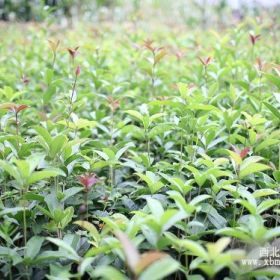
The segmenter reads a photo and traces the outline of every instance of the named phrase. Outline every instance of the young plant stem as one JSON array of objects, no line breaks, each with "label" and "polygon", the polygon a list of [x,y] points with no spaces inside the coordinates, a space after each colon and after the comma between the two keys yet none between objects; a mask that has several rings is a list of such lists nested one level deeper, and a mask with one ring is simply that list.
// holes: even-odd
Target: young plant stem
[{"label": "young plant stem", "polygon": [[258,85],[259,93],[259,97],[260,107],[259,111],[261,112],[262,108],[262,99],[261,86],[262,74],[260,74],[259,77]]},{"label": "young plant stem", "polygon": [[278,146],[278,169],[280,172],[280,143]]},{"label": "young plant stem", "polygon": [[[238,208],[236,207],[234,207],[233,214],[233,221],[235,225],[236,221],[236,220]],[[238,178],[239,180],[239,168],[238,166],[236,171],[235,171]],[[238,192],[239,190],[239,184],[236,189],[236,193],[238,197],[239,196],[240,197]]]},{"label": "young plant stem", "polygon": [[88,191],[85,192],[84,202],[86,206],[86,221],[88,221]]},{"label": "young plant stem", "polygon": [[147,129],[145,129],[146,146],[146,148],[148,156],[148,164],[150,167],[151,162],[150,153],[150,140]]},{"label": "young plant stem", "polygon": [[78,76],[76,73],[75,76],[74,82],[72,88],[71,94],[69,102],[69,113],[67,119],[67,125],[69,129],[70,120],[71,118],[71,114],[73,113],[73,106],[74,100],[73,102],[75,92],[76,90],[77,80]]},{"label": "young plant stem", "polygon": [[110,179],[110,186],[111,190],[113,190],[114,184],[114,168],[112,164],[109,166],[109,170],[110,176],[109,175]]},{"label": "young plant stem", "polygon": [[53,56],[52,67],[54,71],[54,68],[56,60],[56,51],[53,52]]},{"label": "young plant stem", "polygon": [[57,232],[57,236],[59,239],[63,239],[62,228],[61,230],[60,225],[58,225]]},{"label": "young plant stem", "polygon": [[255,59],[255,46],[253,43],[252,49],[251,56],[252,54],[251,60],[252,58],[252,63],[254,63]]},{"label": "young plant stem", "polygon": [[56,193],[60,192],[59,191],[58,185],[58,181],[57,177],[54,177],[54,181]]},{"label": "young plant stem", "polygon": [[181,128],[180,139],[180,171],[181,171],[183,163],[183,131]]},{"label": "young plant stem", "polygon": [[26,216],[26,208],[27,207],[23,206],[23,222],[24,238],[24,246],[26,246],[27,240],[27,231]]},{"label": "young plant stem", "polygon": [[[278,145],[278,169],[280,172],[280,145]],[[279,224],[279,216],[278,214],[276,221],[276,228]],[[279,210],[280,209],[280,205],[278,203],[277,209]]]},{"label": "young plant stem", "polygon": [[151,71],[151,77],[152,93],[152,99],[155,95],[155,72],[156,68],[155,70],[156,64],[156,55],[154,51],[153,54],[153,63]]},{"label": "young plant stem", "polygon": [[[111,121],[110,136],[111,134],[110,143],[110,147],[113,148],[114,138],[113,139],[114,125],[114,113],[112,109],[111,111]],[[113,190],[114,184],[114,169],[113,165],[110,165],[109,168],[109,170],[111,190]]]},{"label": "young plant stem", "polygon": [[19,135],[19,123],[18,114],[16,111],[15,115],[15,119],[16,129],[16,134],[17,138],[16,142],[19,149],[20,144],[19,143],[19,137],[18,139]]},{"label": "young plant stem", "polygon": [[207,90],[208,80],[207,69],[207,65],[205,65],[203,66],[204,70],[204,73],[205,87]]},{"label": "young plant stem", "polygon": [[27,240],[27,230],[26,215],[26,211],[25,200],[24,202],[23,197],[25,193],[24,189],[22,189],[21,192],[21,197],[23,205],[23,233],[24,243],[24,247],[26,246]]},{"label": "young plant stem", "polygon": [[9,263],[9,280],[13,280],[12,267],[12,263],[13,262]]}]

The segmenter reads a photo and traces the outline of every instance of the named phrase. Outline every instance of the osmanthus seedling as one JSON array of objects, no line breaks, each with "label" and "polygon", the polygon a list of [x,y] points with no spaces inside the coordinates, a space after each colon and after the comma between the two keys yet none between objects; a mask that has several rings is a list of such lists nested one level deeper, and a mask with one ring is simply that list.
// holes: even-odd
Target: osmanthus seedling
[{"label": "osmanthus seedling", "polygon": [[[112,150],[114,143],[114,135],[117,130],[117,128],[115,132],[115,114],[117,110],[120,106],[120,99],[117,99],[112,96],[108,96],[110,97],[107,97],[107,105],[109,106],[110,110],[110,129],[109,127],[110,140],[109,145]],[[110,175],[111,185],[115,184],[114,183],[114,177],[115,177],[114,173],[114,169],[112,165],[110,165]]]},{"label": "osmanthus seedling", "polygon": [[239,148],[234,147],[234,151],[228,150],[227,151],[229,155],[231,160],[238,179],[241,180],[248,176],[252,174],[270,169],[271,169],[271,167],[265,164],[259,162],[263,160],[263,158],[259,156],[253,156],[247,157],[247,156],[251,150],[251,148],[250,147],[246,147],[241,150],[237,149]]},{"label": "osmanthus seedling", "polygon": [[166,48],[162,47],[155,47],[153,46],[154,42],[151,40],[145,40],[143,46],[143,48],[151,52],[152,56],[147,58],[151,65],[151,69],[149,72],[151,78],[152,90],[152,97],[154,97],[155,93],[156,72],[156,67],[157,65],[167,54]]},{"label": "osmanthus seedling", "polygon": [[186,55],[184,51],[180,50],[176,50],[175,49],[174,54],[179,64],[181,61],[182,61],[185,56]]},{"label": "osmanthus seedling", "polygon": [[[60,201],[59,200],[55,192],[51,192],[51,193],[44,197],[44,202],[46,206],[47,207],[44,207],[40,205],[36,205],[36,208],[48,218],[51,220],[44,226],[48,231],[57,233],[57,238],[62,239],[63,237],[63,231],[67,225],[71,222],[74,215],[74,210],[73,206],[70,206],[64,209],[64,203]],[[75,192],[79,191],[81,190],[76,190]]]},{"label": "osmanthus seedling", "polygon": [[78,46],[74,48],[67,48],[67,50],[69,54],[71,63],[74,68],[75,65],[75,59],[78,54],[79,54],[78,49],[79,51],[79,46]]},{"label": "osmanthus seedling", "polygon": [[[236,192],[239,196],[241,198],[235,199],[234,203],[239,204],[243,206],[242,210],[240,212],[240,218],[242,217],[244,209],[245,208],[250,214],[255,215],[260,215],[262,214],[269,209],[277,205],[279,205],[280,201],[280,199],[272,199],[267,197],[271,196],[275,196],[278,194],[275,190],[268,188],[258,189],[256,190],[252,193],[247,190],[242,186],[238,186],[240,187],[236,188]],[[264,197],[267,199],[261,200],[259,199]]]},{"label": "osmanthus seedling", "polygon": [[[134,215],[133,220],[141,229],[142,233],[151,246],[159,250],[166,248],[165,238],[163,235],[163,233],[176,228],[182,228],[186,218],[191,217],[191,211],[195,209],[195,207],[191,206],[187,209],[190,211],[186,211],[180,207],[179,209],[174,207],[165,209],[162,204],[158,199],[147,196],[146,200],[147,202],[146,206],[142,210],[134,211]],[[199,202],[199,199],[203,197],[198,197],[197,202]],[[181,197],[183,196],[178,193]],[[186,200],[183,198],[184,202]]]},{"label": "osmanthus seedling", "polygon": [[126,113],[135,118],[143,125],[144,130],[144,134],[146,141],[146,151],[148,155],[149,163],[150,166],[151,162],[151,158],[150,143],[151,135],[152,137],[155,132],[156,134],[160,131],[157,131],[157,126],[153,127],[155,128],[150,129],[152,123],[156,121],[158,119],[165,115],[165,113],[157,113],[153,115],[143,114],[135,110],[127,110]]},{"label": "osmanthus seedling", "polygon": [[[278,107],[277,109],[277,104],[280,104],[280,94],[278,93],[280,89],[280,65],[273,65],[272,70],[273,68],[273,72],[271,73],[265,73],[265,77],[267,81],[274,85],[276,90],[273,95],[274,98],[273,101],[276,99],[277,103],[275,104],[274,104],[275,102],[269,102],[269,100],[265,102],[263,102],[264,104],[271,112],[276,118],[276,119],[280,120],[280,113]],[[276,76],[275,74],[276,72]]]},{"label": "osmanthus seedling", "polygon": [[249,37],[252,47],[252,51],[251,52],[253,62],[255,59],[255,46],[258,40],[259,41],[261,39],[261,35],[260,34],[256,35],[255,36],[252,32],[251,34],[250,32]]},{"label": "osmanthus seedling", "polygon": [[260,104],[259,111],[263,110],[262,109],[263,99],[264,97],[262,95],[262,86],[263,88],[262,81],[263,77],[265,73],[265,70],[270,66],[264,61],[259,56],[256,60],[255,67],[257,73],[258,79],[258,86],[257,84],[258,92],[258,97],[260,101]]},{"label": "osmanthus seedling", "polygon": [[78,65],[75,70],[74,75],[74,81],[72,87],[71,93],[69,99],[69,111],[68,115],[67,120],[68,127],[70,127],[69,125],[71,117],[72,112],[73,114],[74,108],[74,103],[76,100],[76,95],[77,95],[76,91],[77,81],[79,76],[81,72],[81,69],[79,65]]},{"label": "osmanthus seedling", "polygon": [[249,36],[252,46],[255,46],[256,42],[260,40],[261,36],[260,34],[256,35],[253,35],[252,33],[250,34],[249,35]]},{"label": "osmanthus seedling", "polygon": [[55,40],[57,41],[52,40],[48,40],[49,46],[51,48],[53,55],[52,68],[54,69],[55,64],[57,55],[58,48],[60,44],[60,40]]},{"label": "osmanthus seedling", "polygon": [[146,173],[144,174],[140,173],[136,173],[136,175],[140,177],[140,179],[146,183],[148,187],[151,194],[154,194],[158,192],[164,185],[160,179],[161,178],[154,173],[150,171],[146,171]]},{"label": "osmanthus seedling", "polygon": [[17,105],[19,104],[11,103],[2,103],[4,104],[0,104],[0,109],[6,109],[10,111],[14,114],[14,119],[16,127],[16,135],[19,136],[19,130],[20,126],[19,115],[20,112],[27,109],[28,107],[27,105],[23,104]]},{"label": "osmanthus seedling", "polygon": [[8,175],[14,179],[16,183],[16,187],[17,187],[21,194],[20,196],[22,201],[23,207],[23,229],[24,243],[26,246],[27,236],[26,213],[27,204],[26,206],[26,201],[24,197],[28,192],[30,186],[38,182],[52,177],[61,176],[65,176],[64,172],[57,168],[40,168],[40,170],[35,170],[39,167],[39,163],[43,161],[45,156],[40,154],[35,154],[23,160],[15,159],[10,161],[0,160],[0,170],[5,171]]},{"label": "osmanthus seedling", "polygon": [[[210,279],[216,279],[215,275],[223,269],[227,267],[235,271],[236,269],[237,262],[243,259],[246,254],[244,250],[240,249],[233,249],[225,250],[231,244],[231,239],[227,237],[223,237],[219,239],[214,243],[207,242],[205,245],[201,245],[199,241],[195,241],[190,239],[181,239],[177,238],[174,234],[168,232],[165,235],[172,245],[185,254],[191,261],[189,265],[189,270],[200,270],[204,272]],[[188,267],[186,267],[186,273],[188,273]]]},{"label": "osmanthus seedling", "polygon": [[24,85],[28,85],[30,82],[30,78],[24,74],[21,75],[21,80]]},{"label": "osmanthus seedling", "polygon": [[199,56],[198,58],[200,61],[203,67],[204,77],[205,83],[205,87],[207,87],[208,83],[208,75],[207,70],[209,65],[212,63],[213,59],[211,56],[210,56],[203,58]]},{"label": "osmanthus seedling", "polygon": [[[243,219],[239,221],[238,225],[235,227],[226,227],[221,229],[216,232],[216,234],[222,236],[226,236],[237,239],[238,241],[248,245],[261,246],[266,244],[271,241],[280,236],[280,227],[269,228],[265,225],[265,221],[261,214],[262,213],[275,205],[280,200],[273,200],[269,199],[268,202],[263,201],[263,205],[259,205],[260,210],[262,208],[264,209],[258,213],[246,215]],[[251,200],[250,197],[247,201]]]},{"label": "osmanthus seedling", "polygon": [[140,254],[136,247],[126,234],[120,231],[116,231],[115,234],[119,241],[124,254],[124,258],[119,250],[118,253],[122,259],[126,259],[125,260],[129,269],[132,274],[132,279],[136,280],[157,279],[162,279],[175,272],[179,267],[179,263],[172,258],[167,254],[163,252],[159,251],[150,251]]},{"label": "osmanthus seedling", "polygon": [[[131,235],[135,235],[137,233],[136,229],[138,228],[133,221],[131,225],[136,228],[129,233],[125,233],[121,231],[124,225],[121,225],[120,220],[123,217],[125,223],[127,228],[128,219],[121,214],[119,214],[116,222],[108,218],[104,218],[108,223],[108,227],[104,228],[99,232],[95,225],[86,221],[77,221],[73,223],[77,225],[88,232],[91,238],[91,244],[94,246],[89,249],[85,255],[85,260],[95,258],[99,252],[107,252],[111,251],[119,256],[122,260],[126,262],[129,272],[130,279],[144,280],[149,279],[163,279],[177,270],[180,264],[167,254],[158,250],[156,251],[150,251],[140,254],[135,244],[131,239]],[[91,275],[97,277],[101,277],[104,275],[111,276],[113,280],[116,275],[120,275],[121,279],[127,279],[125,275],[111,267],[97,267]],[[107,238],[106,233],[109,231],[113,231],[118,240],[118,241],[113,238]],[[166,219],[170,216],[166,215]],[[136,236],[135,240],[139,240]]]},{"label": "osmanthus seedling", "polygon": [[96,174],[92,173],[88,173],[78,176],[78,181],[79,179],[80,184],[82,184],[84,188],[84,204],[80,206],[80,212],[84,212],[82,211],[85,207],[86,216],[86,219],[88,219],[88,194],[90,191],[93,185],[95,185],[98,181]]},{"label": "osmanthus seedling", "polygon": [[121,148],[117,150],[115,147],[107,148],[103,148],[102,151],[98,150],[94,150],[94,151],[98,156],[102,158],[102,160],[98,160],[94,162],[93,161],[92,168],[96,169],[103,167],[109,166],[109,172],[108,177],[110,184],[110,190],[112,191],[115,184],[114,177],[114,170],[117,166],[121,166],[121,162],[120,160],[123,155],[129,148],[134,147],[134,143],[130,142],[126,144]]}]

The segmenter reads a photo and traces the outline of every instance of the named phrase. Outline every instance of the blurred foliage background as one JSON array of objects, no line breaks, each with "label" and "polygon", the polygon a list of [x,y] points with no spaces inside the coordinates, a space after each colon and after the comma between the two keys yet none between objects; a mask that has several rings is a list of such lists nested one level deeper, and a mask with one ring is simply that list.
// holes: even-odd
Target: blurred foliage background
[{"label": "blurred foliage background", "polygon": [[98,22],[107,20],[120,21],[132,20],[136,21],[150,19],[154,17],[158,19],[162,18],[162,21],[167,24],[176,24],[181,23],[193,26],[200,24],[207,26],[228,24],[229,19],[240,21],[246,16],[258,17],[265,12],[269,13],[270,17],[276,19],[280,12],[280,0],[178,0],[174,1],[170,0],[0,0],[0,19],[4,21],[54,21],[64,24],[73,23],[73,21],[79,21]]}]

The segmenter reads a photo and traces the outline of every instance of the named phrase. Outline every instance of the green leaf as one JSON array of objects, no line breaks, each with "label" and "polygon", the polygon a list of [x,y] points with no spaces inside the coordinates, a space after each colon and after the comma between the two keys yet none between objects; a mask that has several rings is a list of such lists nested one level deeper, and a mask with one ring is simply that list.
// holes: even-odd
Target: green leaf
[{"label": "green leaf", "polygon": [[72,247],[64,241],[62,240],[61,239],[48,237],[47,240],[53,243],[59,247],[60,248],[64,249],[67,253],[66,255],[65,253],[65,258],[71,259],[77,261],[81,260],[80,259],[80,257]]},{"label": "green leaf", "polygon": [[43,202],[44,200],[44,196],[36,194],[37,193],[30,192],[28,192],[24,194],[22,198],[25,200],[36,201]]},{"label": "green leaf", "polygon": [[0,216],[3,216],[8,214],[12,214],[14,215],[24,210],[24,207],[19,207],[7,208],[7,207],[1,211],[0,212]]},{"label": "green leaf", "polygon": [[140,113],[134,110],[129,110],[125,111],[126,113],[136,118],[140,121],[143,122],[143,120],[144,116]]},{"label": "green leaf", "polygon": [[49,146],[49,145],[52,141],[52,138],[49,132],[48,131],[48,130],[41,126],[37,126],[34,128],[37,133],[44,139],[45,143]]},{"label": "green leaf", "polygon": [[78,193],[84,190],[84,188],[82,187],[74,187],[70,188],[64,191],[63,194],[64,195],[62,200],[60,201],[64,201],[63,202],[67,200],[68,198],[72,197]]},{"label": "green leaf", "polygon": [[279,140],[277,139],[267,139],[265,140],[256,147],[255,152],[259,152],[264,149],[277,144],[279,143]]},{"label": "green leaf", "polygon": [[4,257],[9,260],[12,260],[12,263],[14,266],[22,262],[22,260],[21,256],[17,253],[16,249],[13,249],[5,247],[0,246],[0,256],[3,257]]},{"label": "green leaf", "polygon": [[280,78],[272,74],[268,73],[266,73],[265,76],[267,80],[276,86],[277,86],[278,89],[280,89]]},{"label": "green leaf", "polygon": [[186,211],[180,211],[173,209],[169,209],[165,211],[160,220],[160,223],[162,227],[162,231],[166,231],[168,230],[178,222],[184,219],[188,216],[185,212]]},{"label": "green leaf", "polygon": [[172,130],[174,127],[175,126],[171,124],[167,124],[161,123],[163,124],[159,124],[152,128],[149,132],[149,137],[152,138],[165,132]]},{"label": "green leaf", "polygon": [[264,164],[258,163],[249,163],[251,164],[247,164],[245,168],[241,166],[239,175],[240,179],[242,179],[247,176],[257,172],[260,172],[266,170],[271,169],[270,167]]},{"label": "green leaf", "polygon": [[126,144],[124,147],[119,150],[118,151],[115,156],[116,161],[117,160],[121,159],[120,158],[129,148],[134,147],[134,145],[131,141],[130,143]]},{"label": "green leaf", "polygon": [[267,240],[271,240],[275,238],[276,237],[280,236],[280,227],[277,227],[270,229],[265,233],[264,238]]},{"label": "green leaf", "polygon": [[219,235],[223,235],[233,237],[241,240],[246,242],[250,242],[251,240],[251,236],[250,236],[245,232],[241,231],[243,230],[232,228],[227,227],[216,231],[216,234]]},{"label": "green leaf", "polygon": [[20,175],[13,165],[6,162],[2,160],[0,160],[0,169],[1,169],[5,171],[12,177],[20,184],[24,183],[23,182],[22,179]]},{"label": "green leaf", "polygon": [[158,200],[152,198],[148,198],[147,200],[147,204],[150,210],[155,217],[155,218],[159,220],[162,216],[164,212],[164,210],[161,204]]},{"label": "green leaf", "polygon": [[122,246],[126,259],[128,266],[130,269],[130,270],[135,272],[136,271],[137,263],[138,263],[140,259],[140,255],[137,249],[127,236],[127,235],[120,231],[116,231],[118,232],[115,232],[116,237],[118,238]]},{"label": "green leaf", "polygon": [[96,268],[95,269],[93,275],[95,278],[99,278],[102,277],[102,279],[107,280],[127,280],[129,279],[118,270],[110,266],[100,266]]},{"label": "green leaf", "polygon": [[231,239],[227,237],[222,237],[214,243],[207,243],[206,246],[207,247],[210,258],[214,260],[217,257],[223,252],[230,243]]},{"label": "green leaf", "polygon": [[258,205],[257,209],[257,213],[260,214],[272,207],[276,205],[279,205],[280,203],[280,199],[276,199],[274,200],[270,199],[268,200],[264,200]]},{"label": "green leaf", "polygon": [[191,252],[191,256],[192,255],[200,257],[205,260],[208,258],[208,255],[205,249],[197,242],[190,240],[182,240],[181,246]]},{"label": "green leaf", "polygon": [[201,195],[197,196],[193,199],[192,200],[190,203],[190,205],[195,206],[201,202],[207,199],[212,198],[210,197],[212,196],[208,195],[204,194],[206,195]]},{"label": "green leaf", "polygon": [[280,181],[280,170],[277,170],[273,172],[273,176],[275,180],[279,183]]},{"label": "green leaf", "polygon": [[30,185],[35,183],[41,180],[43,180],[52,177],[61,176],[65,176],[65,174],[62,170],[55,168],[49,169],[51,168],[40,171],[36,171],[32,173],[28,180],[28,184]]},{"label": "green leaf", "polygon": [[170,257],[166,257],[162,259],[157,261],[152,264],[145,270],[141,274],[139,278],[139,280],[148,280],[146,279],[158,280],[166,278],[166,277],[175,272],[179,269],[180,265],[179,263]]},{"label": "green leaf", "polygon": [[95,241],[98,242],[100,241],[100,236],[98,231],[94,225],[87,221],[76,221],[73,223],[88,231]]},{"label": "green leaf", "polygon": [[91,264],[95,259],[95,257],[90,257],[83,259],[83,260],[79,267],[79,271],[81,275],[85,275],[84,274],[90,266],[91,270],[92,269]]},{"label": "green leaf", "polygon": [[265,196],[273,195],[278,194],[278,192],[274,190],[270,189],[258,189],[260,190],[256,190],[253,194],[254,197],[257,198]]},{"label": "green leaf", "polygon": [[273,115],[277,117],[279,120],[280,118],[280,114],[279,110],[270,104],[266,102],[263,102],[267,108],[271,111]]},{"label": "green leaf", "polygon": [[44,237],[37,236],[33,236],[32,238],[28,240],[27,245],[26,243],[25,257],[27,257],[31,259],[34,259],[37,255],[39,252],[44,241]]},{"label": "green leaf", "polygon": [[59,135],[55,137],[50,144],[50,157],[53,158],[55,157],[62,152],[62,149],[64,145],[65,145],[67,141],[67,137],[64,135]]}]

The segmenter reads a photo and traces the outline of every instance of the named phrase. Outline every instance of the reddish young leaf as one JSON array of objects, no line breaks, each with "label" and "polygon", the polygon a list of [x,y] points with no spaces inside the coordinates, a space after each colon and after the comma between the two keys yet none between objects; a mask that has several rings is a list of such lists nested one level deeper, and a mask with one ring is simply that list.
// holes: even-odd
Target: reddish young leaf
[{"label": "reddish young leaf", "polygon": [[91,188],[92,186],[98,182],[98,180],[96,176],[96,174],[92,173],[89,173],[82,175],[78,177],[79,182],[84,186],[86,192],[88,192]]},{"label": "reddish young leaf", "polygon": [[48,40],[49,45],[52,51],[55,52],[56,52],[60,43],[60,40],[55,41],[51,40]]},{"label": "reddish young leaf", "polygon": [[262,60],[259,58],[257,58],[256,63],[257,70],[262,71],[263,69],[263,65],[264,67]]},{"label": "reddish young leaf", "polygon": [[22,74],[21,80],[26,86],[30,81],[30,80],[27,76],[23,75]]},{"label": "reddish young leaf", "polygon": [[140,259],[137,264],[137,274],[141,274],[147,267],[151,265],[155,262],[163,258],[169,256],[166,254],[161,252],[155,251],[152,251],[142,254]]},{"label": "reddish young leaf", "polygon": [[259,39],[260,39],[261,35],[255,35],[249,34],[250,40],[253,46],[254,46]]},{"label": "reddish young leaf", "polygon": [[152,40],[147,39],[146,41],[145,39],[143,46],[147,49],[148,49],[152,52],[156,51],[154,50],[156,49],[152,46],[153,42]]},{"label": "reddish young leaf", "polygon": [[27,109],[28,107],[29,106],[23,104],[18,106],[17,106],[15,110],[16,110],[16,113],[18,113],[23,110]]},{"label": "reddish young leaf", "polygon": [[107,99],[109,105],[112,111],[115,112],[116,110],[117,109],[118,109],[120,105],[120,101],[117,99],[115,99],[111,96],[110,95]]},{"label": "reddish young leaf", "polygon": [[67,48],[68,52],[72,59],[73,59],[77,56],[79,47],[78,45],[76,48]]},{"label": "reddish young leaf", "polygon": [[185,55],[185,53],[179,50],[174,53],[178,61],[180,61]]},{"label": "reddish young leaf", "polygon": [[159,50],[158,54],[156,54],[154,61],[155,66],[167,53],[165,49],[164,48],[160,48],[157,50]]},{"label": "reddish young leaf", "polygon": [[246,147],[239,152],[239,157],[240,155],[241,159],[245,158],[248,154],[250,150],[250,147]]},{"label": "reddish young leaf", "polygon": [[79,65],[78,65],[75,72],[75,75],[78,76],[80,75],[81,69]]},{"label": "reddish young leaf", "polygon": [[5,103],[0,105],[0,109],[7,109],[11,111],[12,111],[17,114],[18,113],[23,110],[27,109],[28,107],[28,106],[24,104],[18,105],[14,103]]},{"label": "reddish young leaf", "polygon": [[212,57],[209,56],[205,58],[198,57],[198,58],[200,61],[204,66],[208,66],[212,61]]},{"label": "reddish young leaf", "polygon": [[131,271],[136,274],[136,269],[140,259],[140,255],[137,249],[129,239],[127,236],[127,235],[120,231],[116,231],[118,232],[115,232],[115,235],[119,240],[123,248],[127,263],[128,266]]}]

